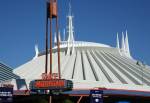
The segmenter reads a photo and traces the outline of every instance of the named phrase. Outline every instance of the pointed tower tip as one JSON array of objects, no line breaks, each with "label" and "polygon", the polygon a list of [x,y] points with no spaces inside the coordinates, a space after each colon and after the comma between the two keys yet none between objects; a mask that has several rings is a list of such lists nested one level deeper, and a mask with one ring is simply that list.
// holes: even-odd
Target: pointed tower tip
[{"label": "pointed tower tip", "polygon": [[[72,10],[71,10],[73,8],[71,7],[71,0],[70,0],[70,2],[69,2],[69,15],[67,16],[67,22],[68,22],[67,29],[66,30],[67,30],[68,37],[67,37],[67,47],[68,49],[67,49],[67,54],[69,54],[74,52],[74,42],[75,40],[74,40],[74,26],[73,26],[73,16],[72,16]],[[71,52],[70,50],[72,50]],[[71,49],[71,48],[73,48]]]},{"label": "pointed tower tip", "polygon": [[69,2],[69,15],[72,15],[72,11],[71,0]]},{"label": "pointed tower tip", "polygon": [[35,48],[36,53],[38,53],[39,52],[38,47],[38,43],[37,45],[36,43]]},{"label": "pointed tower tip", "polygon": [[126,36],[128,32],[126,28]]},{"label": "pointed tower tip", "polygon": [[61,37],[60,33],[61,35],[60,30],[58,36],[59,34],[59,42],[61,42]]},{"label": "pointed tower tip", "polygon": [[66,32],[64,28],[63,34],[64,33],[63,37],[63,41],[65,41],[66,37],[65,38]]},{"label": "pointed tower tip", "polygon": [[35,54],[34,58],[37,58],[39,53],[38,44],[35,44]]},{"label": "pointed tower tip", "polygon": [[120,51],[122,50],[120,50],[121,46],[120,48],[120,43],[118,33],[117,31],[117,41],[116,48],[117,48],[120,55],[122,55]]},{"label": "pointed tower tip", "polygon": [[125,42],[125,47],[128,54],[130,54],[129,45],[128,38],[128,34],[126,29],[126,33]]},{"label": "pointed tower tip", "polygon": [[68,17],[67,15],[68,26],[67,26],[68,40],[66,41],[70,42],[74,41],[74,32],[73,19],[71,8],[71,0],[70,0],[69,5],[69,12],[70,12]]},{"label": "pointed tower tip", "polygon": [[122,37],[124,34],[124,32],[122,32]]},{"label": "pointed tower tip", "polygon": [[119,42],[118,31],[117,34],[117,44],[116,46],[119,50],[120,47]]},{"label": "pointed tower tip", "polygon": [[118,31],[117,33],[117,38],[118,36]]},{"label": "pointed tower tip", "polygon": [[128,31],[126,29],[126,38],[128,38]]},{"label": "pointed tower tip", "polygon": [[54,39],[54,43],[57,43],[57,39],[56,34],[55,32]]},{"label": "pointed tower tip", "polygon": [[124,37],[124,33],[122,31],[122,50],[124,53],[125,49],[125,42]]}]

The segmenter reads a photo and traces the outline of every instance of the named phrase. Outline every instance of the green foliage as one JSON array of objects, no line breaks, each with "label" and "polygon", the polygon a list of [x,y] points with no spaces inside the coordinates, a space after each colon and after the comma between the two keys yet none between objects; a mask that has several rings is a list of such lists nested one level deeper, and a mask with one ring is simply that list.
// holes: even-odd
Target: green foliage
[{"label": "green foliage", "polygon": [[31,97],[28,101],[30,101],[30,103],[48,103],[48,101],[45,96],[33,96],[35,97]]},{"label": "green foliage", "polygon": [[67,99],[66,100],[65,99],[63,103],[73,103],[71,100]]},{"label": "green foliage", "polygon": [[47,103],[49,102],[45,99],[41,99],[38,103]]}]

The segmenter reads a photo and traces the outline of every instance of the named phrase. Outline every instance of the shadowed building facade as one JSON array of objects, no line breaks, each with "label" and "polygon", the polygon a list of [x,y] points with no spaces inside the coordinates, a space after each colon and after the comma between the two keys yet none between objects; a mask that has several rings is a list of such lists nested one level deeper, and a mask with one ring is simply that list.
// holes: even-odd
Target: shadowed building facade
[{"label": "shadowed building facade", "polygon": [[5,64],[1,62],[0,63],[0,82],[7,81],[5,80],[16,79],[20,77],[18,76],[13,73],[13,69]]}]

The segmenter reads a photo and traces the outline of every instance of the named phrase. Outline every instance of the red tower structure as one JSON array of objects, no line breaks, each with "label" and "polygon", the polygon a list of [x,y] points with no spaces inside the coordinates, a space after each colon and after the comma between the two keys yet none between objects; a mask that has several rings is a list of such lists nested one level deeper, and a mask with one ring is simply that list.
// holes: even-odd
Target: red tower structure
[{"label": "red tower structure", "polygon": [[[49,94],[51,94],[51,91],[59,90],[64,90],[62,91],[71,90],[73,86],[73,85],[72,81],[63,79],[61,79],[60,61],[60,46],[58,30],[58,11],[57,0],[49,0],[51,1],[46,3],[47,7],[45,8],[47,8],[46,25],[46,34],[45,38],[46,37],[45,43],[46,47],[45,45],[46,52],[44,53],[46,53],[45,60],[45,73],[42,74],[42,79],[38,79],[33,81],[32,80],[30,84],[32,88],[30,89],[35,90],[45,90],[46,95],[48,92],[46,91],[48,90],[50,91]],[[58,75],[57,73],[53,73],[52,70],[52,28],[54,31],[52,24],[53,23],[55,23],[55,28],[57,36],[57,45],[58,61]],[[50,53],[50,71],[48,74],[48,53]],[[50,28],[50,37],[48,40],[49,34],[48,36],[48,31]],[[50,48],[48,51],[48,45],[50,42]],[[52,20],[55,20],[55,22],[52,22]]]},{"label": "red tower structure", "polygon": [[[42,78],[52,79],[53,78],[52,75],[52,20],[55,20],[55,23],[56,27],[55,28],[57,36],[57,42],[58,58],[58,79],[61,79],[60,63],[60,44],[59,39],[58,28],[59,30],[58,23],[58,11],[57,0],[49,0],[51,1],[47,2],[47,9],[46,24],[46,48],[45,46],[46,50],[44,51],[46,51],[45,66],[45,73],[43,73]],[[48,73],[48,23],[50,20],[50,26],[49,24],[50,28],[50,51],[49,49],[50,57],[50,71],[48,75],[47,71]]]}]

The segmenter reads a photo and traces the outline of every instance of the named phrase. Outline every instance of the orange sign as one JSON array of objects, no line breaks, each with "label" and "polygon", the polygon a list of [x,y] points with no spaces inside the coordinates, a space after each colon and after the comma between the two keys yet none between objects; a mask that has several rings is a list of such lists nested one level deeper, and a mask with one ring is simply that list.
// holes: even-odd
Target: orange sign
[{"label": "orange sign", "polygon": [[65,88],[65,80],[62,80],[57,79],[53,80],[36,80],[34,84],[34,87],[38,89],[52,89],[61,88]]}]

